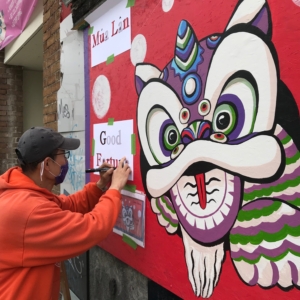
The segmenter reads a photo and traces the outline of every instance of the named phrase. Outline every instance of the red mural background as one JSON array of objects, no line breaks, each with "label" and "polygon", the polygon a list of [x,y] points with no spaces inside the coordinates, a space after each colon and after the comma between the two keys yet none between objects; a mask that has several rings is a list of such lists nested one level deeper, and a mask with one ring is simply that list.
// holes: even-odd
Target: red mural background
[{"label": "red mural background", "polygon": [[[132,40],[138,34],[143,34],[147,42],[147,52],[144,62],[151,63],[161,69],[173,58],[178,25],[182,19],[186,19],[192,26],[199,40],[209,35],[223,32],[237,4],[237,0],[218,1],[214,0],[175,0],[172,9],[166,13],[162,10],[162,0],[137,0],[135,5],[131,9],[131,28]],[[148,200],[146,206],[145,248],[138,247],[135,251],[122,241],[122,237],[112,232],[99,246],[127,264],[184,299],[196,299],[189,281],[184,255],[184,248],[182,240],[178,235],[168,235],[163,227],[159,225],[156,215],[152,211]],[[134,119],[134,133],[138,136],[136,121],[137,96],[134,79],[135,67],[130,61],[130,50],[115,57],[114,62],[106,66],[105,62],[90,69],[90,94],[91,96],[94,82],[99,75],[105,75],[109,82],[111,90],[111,103],[108,112],[103,119],[98,119],[93,110],[91,100],[89,107],[90,114],[87,118],[90,126],[86,129],[89,133],[90,139],[85,142],[90,144],[93,138],[93,124],[102,123],[107,123],[109,117],[117,121]],[[280,76],[292,93],[299,107],[300,103],[300,88],[299,84],[300,66],[299,52],[300,48],[300,7],[291,0],[280,1],[274,0],[268,0],[271,13],[273,32],[272,40],[278,53],[279,61]],[[295,288],[285,292],[278,287],[263,289],[258,286],[252,287],[248,286],[240,279],[235,270],[228,252],[226,256],[222,269],[219,281],[210,299],[254,299],[294,299],[299,298],[300,292]],[[140,172],[140,163],[139,159],[140,147],[137,137],[136,142],[136,154],[134,158],[134,181],[128,183],[136,185],[136,189],[144,192]],[[87,152],[88,167],[93,167],[93,157]],[[90,180],[96,181],[98,177],[92,173]]]}]

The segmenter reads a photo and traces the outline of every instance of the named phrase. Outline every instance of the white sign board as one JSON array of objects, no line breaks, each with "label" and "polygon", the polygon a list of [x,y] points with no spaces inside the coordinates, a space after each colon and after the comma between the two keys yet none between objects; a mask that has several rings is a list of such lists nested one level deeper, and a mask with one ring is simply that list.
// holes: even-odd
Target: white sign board
[{"label": "white sign board", "polygon": [[93,67],[103,62],[107,61],[107,59],[113,55],[116,56],[130,49],[131,47],[131,8],[127,7],[127,0],[116,0],[112,1],[107,1],[87,17],[85,19],[90,25],[92,34],[90,34],[91,54],[91,66]]},{"label": "white sign board", "polygon": [[123,157],[126,157],[128,163],[131,168],[132,173],[129,177],[129,180],[133,180],[133,163],[132,146],[133,124],[133,120],[126,120],[124,121],[118,121],[113,123],[113,125],[108,125],[108,123],[94,124],[93,128],[94,150],[93,163],[93,168],[98,168],[105,162],[110,164],[115,167],[117,167],[120,159]]}]

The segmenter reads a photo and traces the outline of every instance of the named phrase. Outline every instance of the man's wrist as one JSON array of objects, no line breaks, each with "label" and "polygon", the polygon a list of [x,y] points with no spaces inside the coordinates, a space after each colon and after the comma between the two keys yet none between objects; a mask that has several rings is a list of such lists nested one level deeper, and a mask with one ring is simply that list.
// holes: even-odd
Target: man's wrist
[{"label": "man's wrist", "polygon": [[96,184],[97,187],[103,192],[104,192],[108,189],[107,184],[105,184],[100,181],[99,180]]}]

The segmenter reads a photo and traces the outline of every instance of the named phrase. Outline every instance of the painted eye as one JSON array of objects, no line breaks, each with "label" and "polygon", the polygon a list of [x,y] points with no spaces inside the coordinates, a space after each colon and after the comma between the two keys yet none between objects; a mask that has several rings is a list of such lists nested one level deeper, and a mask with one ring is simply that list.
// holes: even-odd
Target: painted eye
[{"label": "painted eye", "polygon": [[189,120],[190,116],[190,113],[188,109],[186,108],[182,108],[182,110],[180,112],[180,121],[182,124],[186,124]]},{"label": "painted eye", "polygon": [[249,135],[253,132],[257,111],[257,102],[255,89],[249,81],[243,78],[235,78],[228,83],[223,91],[223,92],[218,100],[214,114],[212,124],[213,131],[216,133],[221,132],[225,134],[230,141]]},{"label": "painted eye", "polygon": [[227,135],[231,133],[235,127],[236,123],[236,114],[234,108],[229,104],[223,104],[218,107],[217,108],[215,112],[212,124],[214,133],[215,132],[221,132]]},{"label": "painted eye", "polygon": [[210,138],[211,140],[221,143],[225,143],[227,141],[227,137],[222,133],[215,133],[211,135]]},{"label": "painted eye", "polygon": [[[178,122],[177,126],[175,123],[166,112],[164,109],[158,107],[151,110],[147,117],[146,129],[147,140],[153,159],[159,164],[163,164],[169,162],[171,159],[171,155],[173,151],[176,153],[176,150],[174,150],[181,142],[181,137],[180,132],[178,128],[181,124]],[[177,113],[177,120],[178,118],[178,111]]]},{"label": "painted eye", "polygon": [[208,100],[205,99],[200,102],[198,107],[198,111],[201,116],[203,116],[207,115],[210,111],[211,106],[209,100]]},{"label": "painted eye", "polygon": [[174,148],[179,144],[180,140],[180,135],[177,129],[174,125],[168,125],[165,130],[163,138],[164,145],[166,149],[166,150],[173,151]]},{"label": "painted eye", "polygon": [[171,154],[171,159],[175,159],[182,151],[184,149],[184,145],[182,144],[180,144],[176,146],[173,150]]}]

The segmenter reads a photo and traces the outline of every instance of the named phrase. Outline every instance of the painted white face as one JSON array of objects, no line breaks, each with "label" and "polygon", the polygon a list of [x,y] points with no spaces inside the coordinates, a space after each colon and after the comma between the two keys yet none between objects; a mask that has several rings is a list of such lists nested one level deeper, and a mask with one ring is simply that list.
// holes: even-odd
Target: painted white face
[{"label": "painted white face", "polygon": [[[154,199],[166,195],[170,197],[180,223],[194,239],[204,243],[213,242],[223,237],[231,227],[236,217],[241,200],[241,177],[253,180],[270,178],[277,172],[281,164],[281,149],[276,139],[268,133],[273,129],[277,91],[277,73],[272,54],[266,42],[258,35],[245,31],[228,33],[223,39],[219,36],[211,36],[199,42],[192,28],[186,21],[182,21],[178,30],[174,59],[161,71],[151,65],[141,64],[136,67],[137,89],[139,94],[138,111],[138,124],[139,136],[146,166],[145,181],[147,190]],[[253,5],[248,1],[241,5],[242,12],[246,11],[255,16],[263,4]],[[227,28],[229,29],[243,20],[238,9]]]}]

